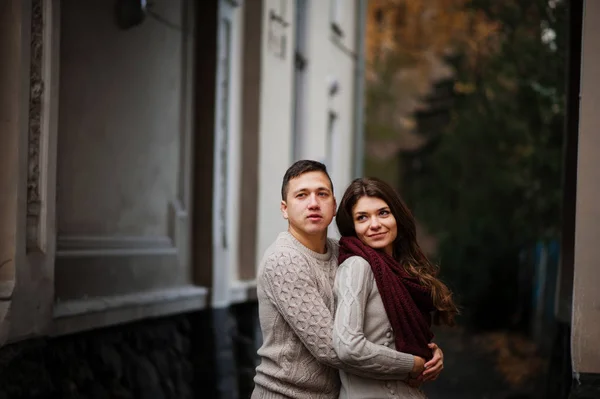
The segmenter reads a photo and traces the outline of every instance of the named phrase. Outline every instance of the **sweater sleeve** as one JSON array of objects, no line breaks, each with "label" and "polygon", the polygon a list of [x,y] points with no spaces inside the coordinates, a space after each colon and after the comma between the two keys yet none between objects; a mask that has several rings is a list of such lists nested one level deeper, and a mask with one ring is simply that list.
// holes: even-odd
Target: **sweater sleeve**
[{"label": "sweater sleeve", "polygon": [[260,276],[267,295],[278,311],[293,330],[303,344],[317,361],[330,367],[343,370],[364,377],[384,380],[399,379],[400,375],[393,371],[380,370],[371,366],[360,364],[347,364],[341,361],[333,347],[333,316],[320,294],[315,280],[311,274],[309,265],[304,257],[290,249],[290,252],[277,252],[272,254],[266,259]]},{"label": "sweater sleeve", "polygon": [[406,375],[411,372],[414,364],[414,356],[410,354],[399,352],[385,346],[376,344],[367,340],[363,330],[366,304],[374,283],[369,263],[358,257],[351,257],[343,263],[338,269],[334,288],[338,303],[335,318],[333,333],[334,348],[341,361],[348,365],[355,367],[360,367],[365,371],[382,374]]}]

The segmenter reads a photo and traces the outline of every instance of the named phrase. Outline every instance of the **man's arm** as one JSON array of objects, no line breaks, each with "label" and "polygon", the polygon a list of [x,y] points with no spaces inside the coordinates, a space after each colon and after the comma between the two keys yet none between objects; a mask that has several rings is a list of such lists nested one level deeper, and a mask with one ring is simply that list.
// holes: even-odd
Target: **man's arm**
[{"label": "man's arm", "polygon": [[338,269],[335,286],[338,303],[334,322],[333,339],[335,350],[342,362],[355,368],[361,368],[372,373],[402,375],[406,377],[409,373],[423,370],[424,359],[416,357],[410,354],[397,351],[382,345],[376,344],[366,339],[363,331],[366,304],[373,285],[369,264],[361,258],[353,257],[344,262]]},{"label": "man's arm", "polygon": [[391,372],[370,372],[371,365],[367,364],[356,367],[342,363],[334,350],[332,341],[333,331],[333,316],[324,302],[321,294],[318,290],[310,268],[304,257],[290,249],[290,252],[277,252],[272,254],[266,259],[261,276],[266,289],[266,294],[295,333],[300,340],[314,357],[321,363],[331,367],[344,370],[365,377],[379,379],[396,379],[401,377]]}]

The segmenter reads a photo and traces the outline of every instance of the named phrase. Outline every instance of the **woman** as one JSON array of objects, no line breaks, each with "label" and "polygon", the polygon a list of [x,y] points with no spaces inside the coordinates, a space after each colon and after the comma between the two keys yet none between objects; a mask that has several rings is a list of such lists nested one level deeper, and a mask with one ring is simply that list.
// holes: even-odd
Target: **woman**
[{"label": "woman", "polygon": [[342,383],[340,398],[349,399],[384,398],[425,398],[419,386],[422,382],[436,379],[443,366],[441,362],[435,365],[429,362],[436,347],[432,342],[431,321],[432,317],[437,324],[453,325],[458,310],[452,299],[452,293],[437,277],[438,268],[430,263],[417,243],[415,220],[397,193],[387,184],[375,178],[361,178],[353,181],[342,198],[336,217],[336,222],[341,236],[339,258],[340,265],[336,275],[335,290],[337,305],[334,327],[334,347],[340,359],[348,363],[356,363],[367,357],[378,356],[383,359],[387,357],[407,364],[403,374],[396,380],[380,381],[340,372]]}]

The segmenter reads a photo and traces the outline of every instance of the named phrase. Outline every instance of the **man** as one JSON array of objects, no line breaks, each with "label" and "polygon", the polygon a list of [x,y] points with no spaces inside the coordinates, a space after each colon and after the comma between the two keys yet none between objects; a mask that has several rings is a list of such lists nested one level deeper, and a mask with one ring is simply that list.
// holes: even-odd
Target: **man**
[{"label": "man", "polygon": [[[315,161],[302,160],[295,163],[288,169],[283,179],[281,209],[283,216],[288,222],[288,232],[280,233],[275,242],[266,250],[258,271],[258,288],[259,314],[264,343],[258,352],[262,363],[256,368],[255,386],[252,399],[271,399],[296,398],[301,399],[338,398],[340,385],[338,369],[343,369],[351,373],[375,379],[390,380],[415,371],[414,357],[382,347],[382,355],[367,359],[357,368],[341,363],[333,348],[332,338],[334,306],[333,287],[337,265],[338,243],[327,238],[327,229],[335,214],[336,204],[331,180],[324,165]],[[434,358],[428,363],[430,376],[436,377],[441,370],[441,352],[437,348]]]}]

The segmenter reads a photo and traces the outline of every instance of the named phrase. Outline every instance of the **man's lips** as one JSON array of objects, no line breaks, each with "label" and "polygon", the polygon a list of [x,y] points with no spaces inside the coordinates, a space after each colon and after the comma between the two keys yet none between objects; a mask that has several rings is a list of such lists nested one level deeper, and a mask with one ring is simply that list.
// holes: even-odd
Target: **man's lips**
[{"label": "man's lips", "polygon": [[318,214],[311,214],[307,216],[308,219],[313,220],[318,220],[322,219],[322,216]]}]

